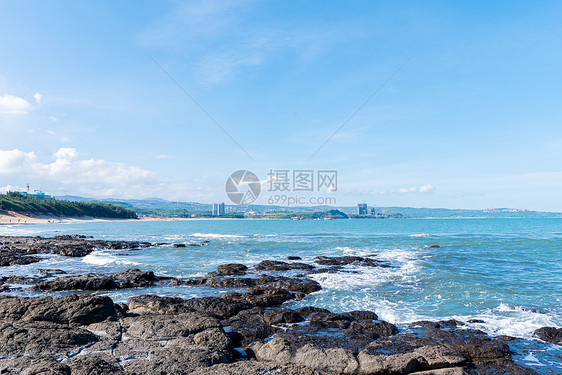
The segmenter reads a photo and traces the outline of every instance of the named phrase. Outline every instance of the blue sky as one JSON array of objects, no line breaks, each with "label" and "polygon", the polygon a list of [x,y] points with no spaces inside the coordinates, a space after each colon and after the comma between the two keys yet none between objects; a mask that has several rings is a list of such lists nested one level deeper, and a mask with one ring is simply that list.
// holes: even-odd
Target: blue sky
[{"label": "blue sky", "polygon": [[[70,194],[98,197],[151,197],[200,202],[228,201],[223,188],[228,175],[237,169],[250,169],[264,180],[270,169],[334,169],[338,171],[337,205],[352,205],[364,201],[372,205],[465,208],[512,207],[562,212],[562,95],[562,3],[524,1],[487,2],[415,1],[393,2],[357,1],[239,1],[170,1],[0,1],[0,190],[22,188],[27,183],[57,195]],[[254,159],[250,159],[153,63],[153,57],[231,134]],[[311,154],[411,56],[409,63],[335,136],[309,161]]]}]

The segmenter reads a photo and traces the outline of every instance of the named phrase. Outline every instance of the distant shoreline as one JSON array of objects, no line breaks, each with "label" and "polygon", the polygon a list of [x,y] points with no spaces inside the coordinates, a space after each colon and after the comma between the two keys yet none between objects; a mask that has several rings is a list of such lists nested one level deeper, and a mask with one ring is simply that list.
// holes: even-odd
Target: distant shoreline
[{"label": "distant shoreline", "polygon": [[[40,216],[34,217],[17,213],[10,214],[0,214],[0,225],[19,225],[68,223],[91,222],[97,222],[152,221],[193,221],[216,220],[281,220],[292,221],[291,219],[281,218],[265,218],[261,217],[251,218],[205,217],[170,218],[166,217],[142,217],[137,219],[104,218],[82,217],[52,217]],[[414,217],[412,218],[400,218],[403,219],[430,219],[434,220],[445,219],[496,219],[498,218],[480,217],[430,217],[418,218]],[[520,217],[504,217],[503,219],[523,219]],[[362,218],[349,218],[355,220],[370,220]],[[315,221],[315,219],[304,219],[299,221]],[[348,219],[333,219],[336,220],[350,220]],[[551,219],[547,217],[538,219]],[[551,218],[556,219],[556,217]]]}]

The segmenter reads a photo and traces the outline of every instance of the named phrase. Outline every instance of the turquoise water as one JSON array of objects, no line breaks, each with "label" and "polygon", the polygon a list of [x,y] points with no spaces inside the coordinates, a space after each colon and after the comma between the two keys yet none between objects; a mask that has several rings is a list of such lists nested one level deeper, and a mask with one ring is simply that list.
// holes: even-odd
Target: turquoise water
[{"label": "turquoise water", "polygon": [[[81,259],[66,259],[50,255],[40,264],[0,268],[2,274],[33,274],[37,268],[59,268],[74,272],[111,272],[133,267],[153,271],[157,274],[182,277],[203,275],[222,263],[237,262],[251,265],[265,259],[283,260],[289,255],[298,255],[310,263],[317,255],[373,255],[395,267],[391,268],[354,267],[348,270],[354,272],[316,274],[312,276],[324,289],[298,302],[290,302],[289,307],[314,304],[336,311],[359,309],[373,309],[385,320],[400,324],[417,320],[435,320],[453,318],[463,321],[479,318],[485,322],[467,325],[485,331],[492,335],[511,335],[522,339],[516,346],[526,354],[519,357],[521,363],[556,372],[562,372],[559,347],[545,345],[532,341],[532,331],[543,326],[562,326],[562,219],[408,219],[404,220],[347,220],[313,221],[257,220],[212,220],[74,223],[0,227],[0,234],[29,235],[84,234],[103,239],[118,239],[173,243],[197,243],[209,239],[210,245],[202,247],[173,248],[169,245],[134,251],[97,251]],[[213,294],[221,291],[183,286],[109,292],[114,299],[125,300],[133,294],[154,293],[190,297]]]}]

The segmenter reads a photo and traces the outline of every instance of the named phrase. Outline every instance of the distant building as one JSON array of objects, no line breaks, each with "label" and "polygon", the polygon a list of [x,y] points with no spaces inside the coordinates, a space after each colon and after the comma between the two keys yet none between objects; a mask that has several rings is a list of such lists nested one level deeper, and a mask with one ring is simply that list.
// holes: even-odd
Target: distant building
[{"label": "distant building", "polygon": [[370,213],[370,215],[375,216],[376,216],[376,213],[375,208],[371,208]]},{"label": "distant building", "polygon": [[30,193],[24,192],[21,193],[27,196],[34,197],[41,200],[49,199],[53,199],[53,197],[41,191],[37,191],[39,192]]},{"label": "distant building", "polygon": [[214,203],[212,206],[212,216],[224,216],[225,214],[225,204],[223,203]]},{"label": "distant building", "polygon": [[367,215],[367,204],[365,203],[362,203],[358,204],[358,215]]}]

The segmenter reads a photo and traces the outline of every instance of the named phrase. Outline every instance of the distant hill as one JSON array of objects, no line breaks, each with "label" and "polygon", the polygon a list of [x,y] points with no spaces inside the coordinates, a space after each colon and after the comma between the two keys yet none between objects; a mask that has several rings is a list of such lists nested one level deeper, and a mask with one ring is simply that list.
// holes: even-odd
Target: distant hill
[{"label": "distant hill", "polygon": [[[502,208],[486,209],[481,210],[461,209],[431,208],[397,207],[375,207],[376,212],[380,213],[384,211],[385,215],[401,214],[406,217],[413,218],[562,218],[562,213],[558,212],[549,212],[533,211],[521,209]],[[356,207],[339,208],[344,212],[349,214],[357,211]]]},{"label": "distant hill", "polygon": [[6,210],[29,215],[38,216],[78,217],[108,218],[127,219],[136,219],[138,217],[134,210],[127,209],[118,205],[73,200],[75,201],[48,199],[39,199],[35,197],[16,192],[11,192],[4,194],[0,194],[0,209]]},{"label": "distant hill", "polygon": [[[463,209],[429,208],[399,207],[395,206],[389,207],[374,207],[377,213],[384,212],[387,217],[396,217],[419,218],[542,218],[557,218],[562,217],[562,212],[550,212],[532,211],[521,209],[499,208],[479,210]],[[212,205],[198,202],[175,202],[158,198],[140,199],[110,199],[96,200],[92,198],[87,198],[72,196],[60,196],[58,200],[86,201],[90,202],[107,203],[120,206],[127,209],[133,210],[140,215],[150,215],[170,217],[210,216]],[[302,207],[263,205],[249,205],[245,206],[235,205],[226,205],[227,211],[233,217],[244,217],[240,214],[256,213],[265,214],[269,217],[289,217],[296,212],[309,213],[303,216],[314,216],[309,214],[315,212],[326,212],[332,210],[338,210],[350,216],[357,213],[357,207],[343,206],[336,207],[328,206],[310,206]],[[282,215],[277,213],[287,213]]]}]

